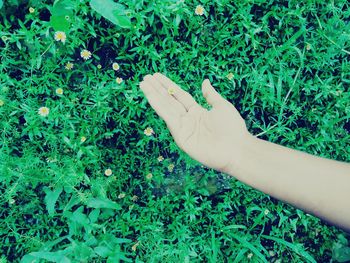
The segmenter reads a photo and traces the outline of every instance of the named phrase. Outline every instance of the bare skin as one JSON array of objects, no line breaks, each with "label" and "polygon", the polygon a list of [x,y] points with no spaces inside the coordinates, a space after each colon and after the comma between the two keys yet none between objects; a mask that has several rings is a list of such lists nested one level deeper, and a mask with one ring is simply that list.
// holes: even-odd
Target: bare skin
[{"label": "bare skin", "polygon": [[208,167],[233,176],[237,179],[261,191],[318,217],[345,230],[350,232],[350,164],[315,156],[259,139],[249,133],[244,120],[233,105],[216,92],[208,79],[204,80],[202,84],[202,94],[213,108],[208,110],[199,105],[192,96],[164,75],[159,73],[152,75],[146,75],[140,85],[141,89],[152,107],[165,122],[179,148],[196,160]]}]

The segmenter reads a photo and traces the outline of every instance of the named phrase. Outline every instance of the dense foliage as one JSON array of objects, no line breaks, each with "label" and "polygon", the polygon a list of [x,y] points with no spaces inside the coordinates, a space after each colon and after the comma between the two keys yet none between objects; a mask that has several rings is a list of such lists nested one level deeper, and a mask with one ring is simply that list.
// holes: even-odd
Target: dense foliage
[{"label": "dense foliage", "polygon": [[62,0],[58,1],[26,0],[0,0],[0,131],[0,262],[172,262],[344,262],[350,259],[350,235],[317,218],[255,190],[229,176],[204,167],[179,149],[165,125],[148,103],[138,85],[146,74],[162,72],[190,93],[198,102],[208,108],[200,89],[203,78],[209,78],[219,93],[235,105],[246,121],[249,131],[263,139],[316,155],[350,162],[350,41],[350,5],[347,0],[328,1],[314,0],[303,1],[253,0],[232,1],[224,0],[209,1],[133,0],[112,1]]}]

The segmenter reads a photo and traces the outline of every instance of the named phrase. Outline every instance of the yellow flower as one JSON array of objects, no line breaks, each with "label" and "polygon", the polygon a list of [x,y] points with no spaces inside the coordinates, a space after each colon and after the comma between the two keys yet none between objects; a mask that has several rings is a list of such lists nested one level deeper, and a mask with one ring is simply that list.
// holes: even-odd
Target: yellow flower
[{"label": "yellow flower", "polygon": [[40,107],[38,111],[39,115],[44,116],[44,117],[48,115],[49,113],[49,108],[45,107]]},{"label": "yellow flower", "polygon": [[105,171],[105,175],[108,176],[110,176],[112,174],[112,170],[110,169],[106,169]]},{"label": "yellow flower", "polygon": [[120,68],[118,63],[113,63],[112,67],[114,68],[112,69],[116,71],[119,70],[119,68]]},{"label": "yellow flower", "polygon": [[102,67],[101,63],[100,65],[99,63],[97,66],[98,69],[101,69]]},{"label": "yellow flower", "polygon": [[125,197],[125,193],[122,193],[118,195],[119,200],[120,199]]},{"label": "yellow flower", "polygon": [[3,106],[4,105],[4,101],[0,99],[0,106]]},{"label": "yellow flower", "polygon": [[63,93],[63,89],[62,88],[58,88],[57,87],[56,92],[58,95],[62,95]]},{"label": "yellow flower", "polygon": [[152,128],[148,127],[144,130],[144,134],[148,136],[151,136],[154,132]]},{"label": "yellow flower", "polygon": [[54,36],[55,40],[57,41],[61,41],[63,44],[66,40],[66,36],[65,32],[61,31],[57,31]]},{"label": "yellow flower", "polygon": [[170,164],[168,167],[169,172],[172,172],[174,168],[174,164]]},{"label": "yellow flower", "polygon": [[81,142],[85,142],[86,141],[86,137],[84,136],[82,136],[80,140]]},{"label": "yellow flower", "polygon": [[90,58],[91,58],[91,52],[85,49],[83,50],[82,50],[80,54],[83,59],[86,60]]},{"label": "yellow flower", "polygon": [[234,77],[234,74],[230,72],[229,75],[228,73],[226,77],[230,80]]},{"label": "yellow flower", "polygon": [[196,10],[195,8],[195,13],[198,15],[203,15],[204,13],[204,9],[202,5],[197,5]]},{"label": "yellow flower", "polygon": [[175,94],[175,89],[173,88],[169,88],[168,91],[169,94],[171,95]]},{"label": "yellow flower", "polygon": [[71,70],[73,68],[74,64],[70,62],[68,62],[67,64],[66,62],[65,69],[67,70]]},{"label": "yellow flower", "polygon": [[164,160],[164,157],[163,156],[159,156],[158,159],[159,163],[160,162]]},{"label": "yellow flower", "polygon": [[123,79],[118,77],[117,76],[116,81],[118,84],[122,83]]},{"label": "yellow flower", "polygon": [[131,201],[136,201],[138,198],[137,194],[136,196],[135,194],[131,199],[133,200]]},{"label": "yellow flower", "polygon": [[146,178],[150,180],[150,178],[151,180],[153,176],[152,173],[148,173],[146,176]]},{"label": "yellow flower", "polygon": [[133,251],[136,251],[137,246],[139,245],[139,241],[133,245],[132,248]]},{"label": "yellow flower", "polygon": [[34,13],[35,11],[36,10],[32,7],[30,7],[29,10],[30,13]]}]

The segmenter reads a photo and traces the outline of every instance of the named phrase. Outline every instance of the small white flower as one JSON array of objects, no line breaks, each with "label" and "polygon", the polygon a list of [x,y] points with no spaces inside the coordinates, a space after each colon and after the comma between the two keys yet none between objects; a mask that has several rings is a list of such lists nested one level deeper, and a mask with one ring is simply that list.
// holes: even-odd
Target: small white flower
[{"label": "small white flower", "polygon": [[54,36],[55,40],[58,41],[62,41],[60,42],[65,43],[66,39],[66,35],[65,32],[61,31],[57,31]]},{"label": "small white flower", "polygon": [[61,88],[57,88],[56,90],[56,94],[61,95],[63,94],[63,89]]},{"label": "small white flower", "polygon": [[113,63],[112,66],[113,70],[117,71],[117,69],[118,71],[120,67],[118,63]]},{"label": "small white flower", "polygon": [[195,12],[197,15],[201,15],[201,17],[204,13],[204,9],[202,5],[197,5],[196,10],[195,8]]},{"label": "small white flower", "polygon": [[112,174],[112,170],[110,169],[106,169],[105,171],[105,175],[108,176],[110,176]]},{"label": "small white flower", "polygon": [[65,66],[66,71],[67,70],[71,70],[73,68],[74,64],[70,62],[67,62]]},{"label": "small white flower", "polygon": [[119,77],[117,77],[116,80],[117,83],[120,84],[123,82],[123,79]]},{"label": "small white flower", "polygon": [[152,128],[148,127],[144,130],[144,134],[148,136],[152,136],[150,135],[154,134],[154,132]]},{"label": "small white flower", "polygon": [[168,171],[171,172],[173,171],[175,165],[172,163],[168,165]]},{"label": "small white flower", "polygon": [[44,116],[42,117],[46,117],[49,113],[49,108],[45,107],[40,107],[38,111],[39,115]]},{"label": "small white flower", "polygon": [[91,52],[85,49],[83,50],[82,50],[80,54],[83,59],[86,60],[90,58],[91,58]]}]

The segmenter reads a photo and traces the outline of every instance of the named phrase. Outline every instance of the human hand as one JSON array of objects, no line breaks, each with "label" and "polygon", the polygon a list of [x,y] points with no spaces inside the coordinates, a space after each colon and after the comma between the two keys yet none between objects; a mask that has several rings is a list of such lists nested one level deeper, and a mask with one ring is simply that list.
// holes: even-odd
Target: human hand
[{"label": "human hand", "polygon": [[208,110],[197,104],[193,97],[164,75],[156,72],[154,75],[146,75],[140,85],[140,87],[150,104],[159,116],[165,121],[170,132],[178,146],[191,157],[210,168],[223,172],[227,172],[233,161],[238,159],[246,140],[252,136],[248,131],[244,120],[233,105],[222,97],[211,85],[208,79],[204,80],[202,84],[202,92],[208,103],[213,109]]}]

